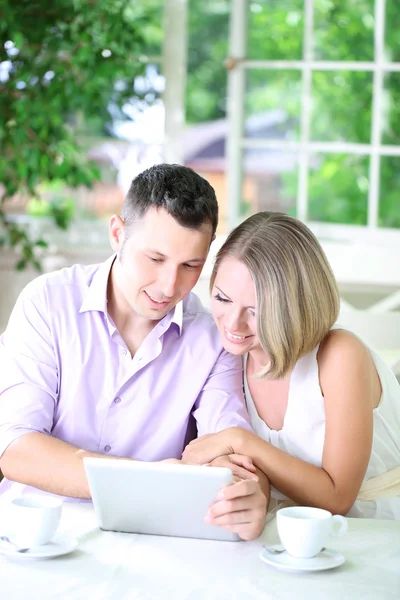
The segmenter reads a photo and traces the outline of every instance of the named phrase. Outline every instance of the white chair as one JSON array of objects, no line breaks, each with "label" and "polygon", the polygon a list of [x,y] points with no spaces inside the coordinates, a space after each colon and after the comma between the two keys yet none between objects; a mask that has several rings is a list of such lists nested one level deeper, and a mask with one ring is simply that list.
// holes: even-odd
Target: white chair
[{"label": "white chair", "polygon": [[366,310],[359,310],[351,308],[343,302],[342,304],[337,325],[350,330],[359,336],[374,348],[394,371],[396,376],[400,376],[400,312],[393,311],[381,312],[374,312]]}]

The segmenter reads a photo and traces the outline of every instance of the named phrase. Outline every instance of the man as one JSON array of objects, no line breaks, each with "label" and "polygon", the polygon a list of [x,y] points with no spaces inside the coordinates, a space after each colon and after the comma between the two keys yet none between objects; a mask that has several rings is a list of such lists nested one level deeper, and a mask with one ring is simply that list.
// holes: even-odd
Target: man
[{"label": "man", "polygon": [[[91,498],[83,464],[84,456],[114,456],[149,461],[180,459],[185,443],[190,417],[194,417],[199,435],[234,426],[249,427],[242,394],[241,361],[223,351],[217,329],[211,317],[191,291],[198,280],[217,227],[218,209],[214,189],[190,168],[163,164],[146,170],[134,179],[123,206],[122,217],[114,215],[110,221],[109,233],[114,255],[102,265],[86,266],[79,265],[37,278],[23,290],[14,308],[6,331],[0,339],[0,466],[6,479],[0,484],[0,492],[9,489],[13,481],[67,497]],[[243,482],[251,507],[258,502],[258,525],[260,521],[260,488],[252,480]],[[227,527],[226,509],[221,507],[218,515]]]}]

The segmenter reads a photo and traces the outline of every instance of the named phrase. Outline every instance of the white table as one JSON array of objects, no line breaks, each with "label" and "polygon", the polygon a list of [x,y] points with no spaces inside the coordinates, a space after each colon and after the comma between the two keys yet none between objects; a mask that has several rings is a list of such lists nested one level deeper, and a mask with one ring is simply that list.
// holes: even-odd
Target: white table
[{"label": "white table", "polygon": [[15,562],[0,556],[0,596],[2,600],[36,599],[101,600],[243,600],[295,599],[318,600],[340,599],[387,600],[400,598],[400,522],[356,519],[349,519],[349,533],[342,538],[332,539],[329,546],[343,552],[347,561],[339,568],[323,572],[294,574],[277,570],[263,563],[258,557],[262,542],[273,543],[277,541],[274,521],[267,525],[262,537],[254,542],[242,542],[234,543],[105,532],[98,530],[91,504],[68,503],[64,505],[61,530],[80,538],[79,549],[69,555],[51,560]]}]

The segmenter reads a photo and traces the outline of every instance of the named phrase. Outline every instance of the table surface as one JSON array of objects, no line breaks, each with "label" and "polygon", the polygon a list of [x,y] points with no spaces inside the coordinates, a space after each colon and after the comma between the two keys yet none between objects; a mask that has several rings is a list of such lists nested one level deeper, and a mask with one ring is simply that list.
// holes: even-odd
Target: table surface
[{"label": "table surface", "polygon": [[79,548],[69,555],[50,560],[32,561],[16,561],[0,556],[0,598],[4,600],[64,598],[70,600],[223,600],[284,599],[353,600],[357,598],[376,600],[400,599],[400,521],[349,519],[349,532],[341,538],[332,538],[328,547],[341,551],[346,559],[344,564],[336,569],[318,572],[288,573],[267,565],[258,558],[263,543],[274,543],[278,542],[275,521],[270,522],[259,539],[252,542],[218,542],[203,540],[105,532],[98,529],[91,503],[65,503],[59,531],[79,539]]}]

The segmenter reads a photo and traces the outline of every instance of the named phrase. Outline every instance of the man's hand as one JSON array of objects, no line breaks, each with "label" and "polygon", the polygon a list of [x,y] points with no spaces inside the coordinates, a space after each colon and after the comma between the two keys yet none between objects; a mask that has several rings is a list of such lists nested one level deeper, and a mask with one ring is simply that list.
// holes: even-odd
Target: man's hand
[{"label": "man's hand", "polygon": [[216,502],[211,505],[205,520],[206,524],[219,526],[227,530],[238,534],[241,539],[246,540],[251,540],[256,538],[260,535],[264,528],[267,509],[267,499],[258,481],[246,479],[234,483],[219,492]]},{"label": "man's hand", "polygon": [[242,447],[246,445],[246,439],[255,435],[240,427],[231,427],[214,434],[207,434],[193,440],[187,445],[182,455],[183,462],[190,464],[207,464],[223,455],[242,454]]}]

